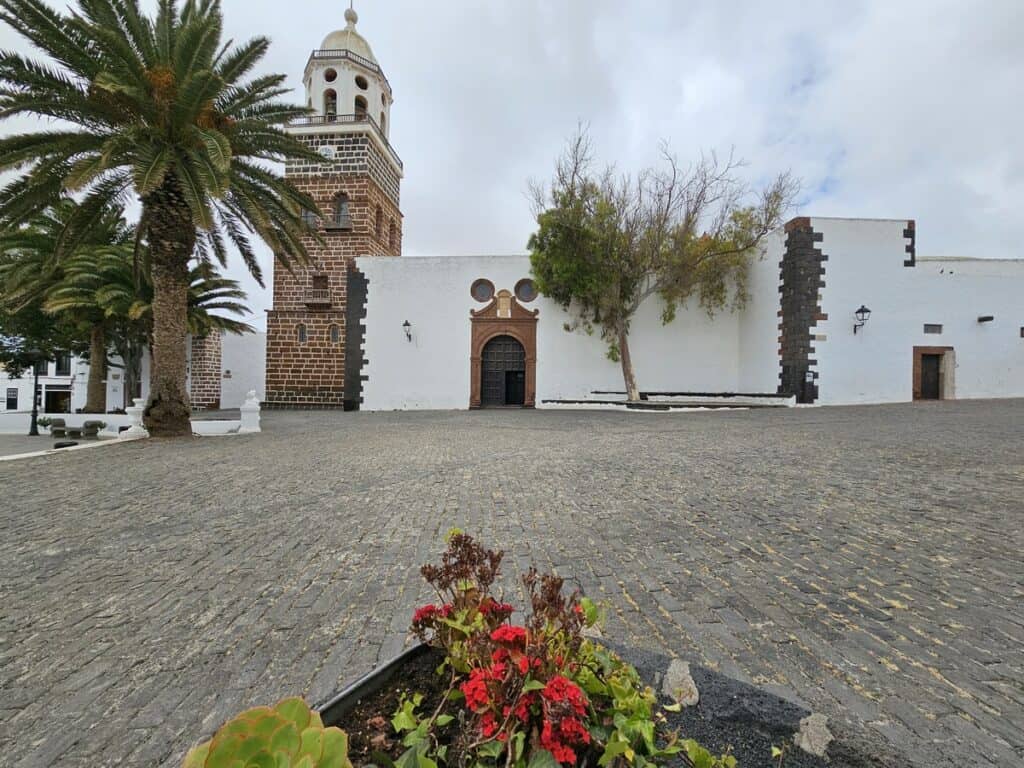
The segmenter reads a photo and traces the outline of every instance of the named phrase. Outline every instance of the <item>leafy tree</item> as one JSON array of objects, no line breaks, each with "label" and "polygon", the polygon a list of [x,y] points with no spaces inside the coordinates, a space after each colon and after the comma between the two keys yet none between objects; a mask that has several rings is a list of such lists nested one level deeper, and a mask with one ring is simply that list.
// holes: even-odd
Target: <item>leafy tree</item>
[{"label": "leafy tree", "polygon": [[643,302],[656,294],[663,300],[662,320],[666,324],[674,320],[677,308],[695,296],[709,316],[720,310],[741,308],[747,300],[746,284],[750,261],[766,235],[779,226],[799,187],[789,174],[780,175],[755,194],[738,177],[739,162],[710,155],[685,168],[664,148],[662,168],[645,170],[635,177],[617,175],[611,167],[595,173],[588,136],[580,131],[557,162],[554,179],[548,188],[535,185],[532,190],[539,228],[529,240],[532,270],[538,289],[573,314],[567,330],[581,327],[589,333],[598,328],[612,360],[620,362],[628,400],[641,399],[628,343],[632,319]]},{"label": "leafy tree", "polygon": [[[36,216],[24,226],[0,234],[0,250],[3,259],[0,263],[0,282],[2,303],[15,310],[33,304],[48,312],[55,311],[48,305],[47,298],[64,284],[67,262],[97,248],[119,249],[123,259],[132,259],[132,233],[123,219],[123,210],[116,206],[104,210],[94,221],[74,252],[62,261],[52,258],[69,223],[79,208],[72,199],[65,199]],[[106,404],[105,372],[111,320],[97,302],[81,302],[72,313],[65,313],[60,319],[64,325],[75,330],[76,337],[88,338],[89,377],[84,411],[88,413],[104,413]]]},{"label": "leafy tree", "polygon": [[318,212],[315,203],[266,164],[317,156],[279,127],[307,111],[279,100],[286,91],[284,75],[248,76],[270,46],[267,38],[256,38],[237,47],[222,41],[223,21],[220,0],[159,0],[155,17],[144,16],[137,0],[78,0],[75,12],[60,13],[39,0],[0,0],[0,18],[42,51],[49,61],[37,62],[12,52],[0,52],[0,117],[28,114],[59,121],[55,129],[11,136],[0,141],[0,171],[21,169],[21,174],[0,191],[0,223],[13,227],[39,213],[69,190],[82,202],[52,255],[57,262],[75,249],[102,210],[134,193],[143,204],[137,237],[149,243],[153,289],[153,368],[145,421],[153,436],[190,435],[185,346],[190,260],[199,248],[226,262],[228,241],[233,243],[257,280],[262,277],[247,233],[256,233],[281,260],[306,259],[304,211]]},{"label": "leafy tree", "polygon": [[58,318],[43,311],[39,302],[33,302],[14,310],[0,306],[0,368],[4,368],[13,378],[18,378],[38,362],[53,360],[59,351],[80,351],[82,347],[80,337],[76,336],[75,329]]}]

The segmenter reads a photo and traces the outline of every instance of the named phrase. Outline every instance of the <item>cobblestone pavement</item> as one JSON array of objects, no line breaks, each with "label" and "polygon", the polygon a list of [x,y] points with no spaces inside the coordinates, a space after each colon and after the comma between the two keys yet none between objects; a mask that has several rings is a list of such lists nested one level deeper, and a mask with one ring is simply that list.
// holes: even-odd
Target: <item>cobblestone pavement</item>
[{"label": "cobblestone pavement", "polygon": [[0,465],[0,763],[6,766],[178,765],[184,751],[239,708],[297,692],[318,701],[402,648],[411,609],[426,596],[416,569],[439,553],[446,530],[458,525],[507,550],[508,576],[534,560],[570,577],[609,605],[607,636],[694,660],[801,700],[833,717],[861,723],[912,751],[921,765],[1021,766],[1024,754],[1024,400],[873,407],[660,414],[518,412],[349,414],[269,413],[263,435],[170,442],[150,441]]},{"label": "cobblestone pavement", "polygon": [[43,451],[52,449],[55,441],[47,434],[43,434],[37,437],[29,437],[25,435],[5,435],[0,435],[0,457]]}]

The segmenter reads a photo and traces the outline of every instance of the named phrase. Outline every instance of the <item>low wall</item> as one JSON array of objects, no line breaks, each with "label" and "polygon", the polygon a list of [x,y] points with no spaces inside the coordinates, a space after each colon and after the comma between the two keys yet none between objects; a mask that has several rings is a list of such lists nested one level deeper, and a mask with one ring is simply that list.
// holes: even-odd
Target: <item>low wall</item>
[{"label": "low wall", "polygon": [[[82,427],[85,421],[101,421],[105,423],[106,427],[101,434],[110,435],[117,435],[120,427],[131,426],[132,421],[130,416],[122,414],[48,414],[40,413],[38,418],[63,419],[68,427]],[[31,411],[0,412],[0,434],[27,434],[31,424]],[[48,429],[40,428],[40,434],[48,433]]]},{"label": "low wall", "polygon": [[[102,420],[107,426],[100,434],[107,436],[117,436],[120,427],[130,427],[132,423],[132,416],[120,414],[39,414],[40,418],[62,418],[68,427],[81,427],[85,421]],[[237,433],[241,426],[241,419],[231,420],[192,420],[193,434],[208,436]],[[0,434],[27,435],[31,421],[31,412],[19,412],[0,412]],[[40,427],[40,435],[47,435],[50,430]]]}]

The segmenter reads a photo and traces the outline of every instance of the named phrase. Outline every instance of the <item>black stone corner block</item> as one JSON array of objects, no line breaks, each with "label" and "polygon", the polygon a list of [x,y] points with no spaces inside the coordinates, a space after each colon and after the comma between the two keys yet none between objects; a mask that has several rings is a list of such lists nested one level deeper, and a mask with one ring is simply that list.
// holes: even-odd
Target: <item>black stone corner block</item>
[{"label": "black stone corner block", "polygon": [[910,257],[903,262],[905,267],[916,267],[916,227],[914,221],[909,221],[907,227],[903,231],[903,237],[909,240],[905,247],[905,251]]}]

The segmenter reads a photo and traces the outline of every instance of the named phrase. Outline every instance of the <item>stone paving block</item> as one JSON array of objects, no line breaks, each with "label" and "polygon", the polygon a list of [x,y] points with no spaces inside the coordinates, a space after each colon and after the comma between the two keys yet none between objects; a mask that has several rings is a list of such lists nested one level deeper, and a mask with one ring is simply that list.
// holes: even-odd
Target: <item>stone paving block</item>
[{"label": "stone paving block", "polygon": [[[21,768],[57,765],[178,765],[185,751],[244,706],[271,703],[291,692],[321,701],[407,645],[407,621],[416,606],[435,599],[417,571],[441,551],[445,532],[456,525],[507,551],[501,587],[507,598],[523,599],[517,574],[532,562],[557,571],[607,608],[606,637],[702,664],[806,703],[839,725],[868,727],[931,765],[1024,765],[1024,533],[1018,523],[1024,494],[1024,400],[869,407],[679,414],[638,419],[630,414],[544,412],[267,414],[262,434],[217,440],[153,441],[0,466],[5,503],[0,516],[0,743]],[[81,493],[67,497],[68,477]]]}]

